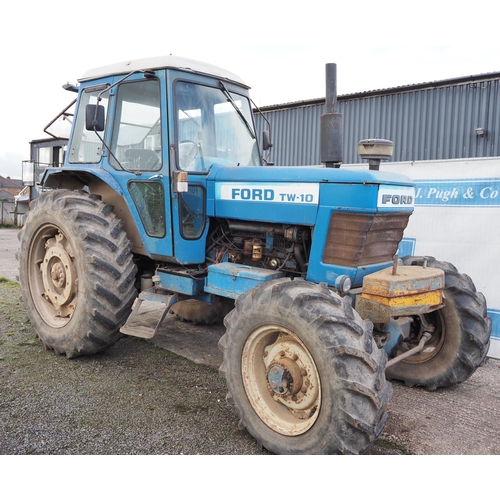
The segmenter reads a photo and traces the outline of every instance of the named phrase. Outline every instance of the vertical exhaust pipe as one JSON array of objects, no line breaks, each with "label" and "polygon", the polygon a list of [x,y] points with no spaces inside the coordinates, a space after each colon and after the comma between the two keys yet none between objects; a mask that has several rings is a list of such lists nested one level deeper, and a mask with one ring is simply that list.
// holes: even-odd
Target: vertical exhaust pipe
[{"label": "vertical exhaust pipe", "polygon": [[326,112],[320,118],[320,151],[321,161],[327,167],[333,167],[338,168],[343,160],[343,118],[341,113],[338,113],[337,90],[337,75],[336,64],[330,63],[326,65]]}]

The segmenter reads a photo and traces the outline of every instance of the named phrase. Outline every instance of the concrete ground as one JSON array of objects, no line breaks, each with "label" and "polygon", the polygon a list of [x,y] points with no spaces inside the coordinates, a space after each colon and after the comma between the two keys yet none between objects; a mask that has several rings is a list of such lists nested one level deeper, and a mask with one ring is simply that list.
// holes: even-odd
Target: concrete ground
[{"label": "concrete ground", "polygon": [[[497,418],[500,413],[500,360],[487,358],[486,362],[464,383],[454,388],[438,390],[434,392],[416,388],[408,388],[398,383],[393,383],[393,395],[389,405],[389,420],[384,430],[382,438],[401,446],[408,452],[421,455],[500,455],[500,425]],[[219,367],[222,360],[217,344],[224,331],[224,327],[220,325],[211,326],[183,323],[170,316],[166,320],[155,338],[147,341],[198,363]],[[17,274],[17,264],[15,255],[18,247],[17,230],[0,229],[0,275],[15,281]],[[137,318],[149,326],[155,325],[160,313],[158,309],[148,305]]]},{"label": "concrete ground", "polygon": [[[449,389],[442,389],[432,392],[418,388],[409,388],[400,383],[393,383],[393,393],[389,406],[389,418],[382,437],[393,443],[397,443],[409,452],[420,455],[500,455],[500,425],[498,421],[500,410],[500,360],[487,358],[486,362],[463,384]],[[165,321],[158,333],[150,342],[197,362],[218,367],[223,360],[217,344],[224,331],[223,325],[206,326],[180,322],[170,315]],[[162,311],[152,309],[139,315],[145,324],[154,326]]]},{"label": "concrete ground", "polygon": [[19,230],[15,229],[0,229],[0,275],[11,280],[16,280],[18,275],[17,266],[16,253],[19,247],[19,242],[17,238]]}]

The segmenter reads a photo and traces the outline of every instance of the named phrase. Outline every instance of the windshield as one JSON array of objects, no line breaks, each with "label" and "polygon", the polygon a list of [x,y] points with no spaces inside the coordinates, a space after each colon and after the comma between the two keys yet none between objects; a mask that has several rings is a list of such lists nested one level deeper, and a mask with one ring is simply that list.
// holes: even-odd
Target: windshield
[{"label": "windshield", "polygon": [[213,163],[234,166],[260,166],[260,160],[258,148],[253,127],[252,114],[247,97],[217,88],[182,81],[178,81],[175,87],[177,148],[178,154],[177,162],[180,169],[195,172],[207,172]]}]

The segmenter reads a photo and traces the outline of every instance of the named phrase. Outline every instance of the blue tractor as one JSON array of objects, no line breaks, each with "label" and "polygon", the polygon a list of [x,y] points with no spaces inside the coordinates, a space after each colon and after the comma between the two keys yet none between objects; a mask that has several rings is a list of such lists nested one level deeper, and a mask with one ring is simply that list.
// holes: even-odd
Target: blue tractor
[{"label": "blue tractor", "polygon": [[[191,314],[204,314],[213,322],[226,308],[225,333],[219,344],[224,356],[221,371],[228,383],[228,400],[236,406],[242,425],[267,449],[276,453],[363,453],[380,433],[386,421],[391,378],[431,389],[458,384],[468,378],[487,356],[491,326],[484,299],[468,276],[459,273],[453,265],[427,257],[398,257],[397,252],[414,205],[414,184],[408,177],[379,171],[380,160],[390,158],[392,142],[381,140],[360,140],[359,154],[370,161],[367,170],[339,168],[342,161],[342,117],[337,111],[335,64],[326,65],[326,112],[321,118],[321,167],[278,167],[266,163],[271,144],[268,132],[257,138],[247,86],[237,75],[207,64],[171,56],[126,62],[89,71],[70,90],[78,93],[72,130],[63,166],[47,169],[41,182],[44,192],[34,201],[20,236],[20,279],[23,297],[31,322],[44,346],[70,358],[93,354],[114,344],[123,334],[152,337],[169,311],[181,311],[188,320]],[[156,328],[133,325],[133,317],[145,299],[165,303],[164,314]]]}]

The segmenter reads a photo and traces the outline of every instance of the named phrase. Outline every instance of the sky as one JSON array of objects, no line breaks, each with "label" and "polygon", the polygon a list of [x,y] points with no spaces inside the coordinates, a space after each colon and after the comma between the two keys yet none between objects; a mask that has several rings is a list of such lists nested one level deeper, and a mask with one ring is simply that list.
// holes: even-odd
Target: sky
[{"label": "sky", "polygon": [[42,130],[76,95],[61,89],[66,82],[75,83],[88,69],[131,59],[172,54],[199,60],[222,67],[240,76],[250,86],[252,99],[260,106],[325,97],[325,64],[337,63],[338,95],[342,94],[500,71],[500,39],[497,35],[497,8],[492,0],[469,2],[442,0],[411,2],[384,0],[373,2],[351,0],[347,2],[260,0],[248,2],[231,2],[218,0],[181,2],[168,0],[141,2],[102,0],[98,2],[70,2],[58,0],[20,1],[9,5],[8,15],[2,16],[3,26],[0,32],[2,50],[0,88],[2,111],[0,123],[0,175],[21,179],[21,161],[29,159],[29,141],[48,137]]}]

